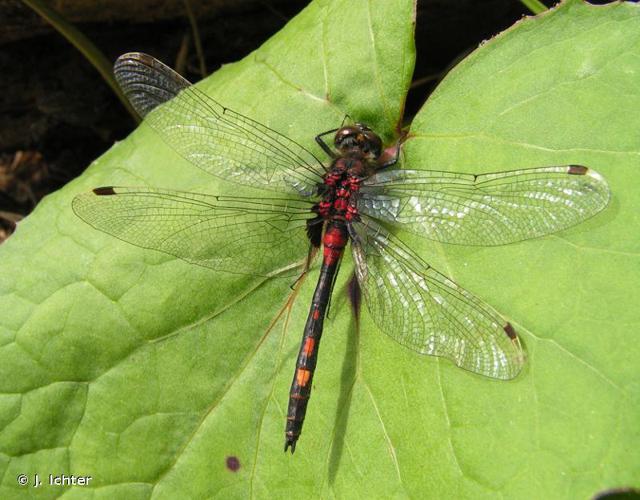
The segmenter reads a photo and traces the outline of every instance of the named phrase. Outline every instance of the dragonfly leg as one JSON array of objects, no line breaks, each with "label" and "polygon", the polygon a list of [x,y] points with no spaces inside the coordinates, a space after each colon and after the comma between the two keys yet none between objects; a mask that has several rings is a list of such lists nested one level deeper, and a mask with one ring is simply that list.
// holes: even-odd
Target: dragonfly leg
[{"label": "dragonfly leg", "polygon": [[317,251],[317,249],[314,245],[310,245],[307,257],[306,257],[304,266],[302,271],[295,281],[290,285],[290,290],[294,290],[297,285],[304,277],[308,272],[310,268],[311,263],[313,260]]},{"label": "dragonfly leg", "polygon": [[336,158],[336,154],[326,143],[323,139],[323,137],[329,134],[335,133],[340,128],[334,128],[336,129],[329,130],[320,134],[318,134],[315,138],[316,141],[327,155],[332,158]]},{"label": "dragonfly leg", "polygon": [[[331,320],[331,310],[332,298],[332,294],[329,296],[326,313],[326,317]],[[337,265],[337,269],[330,286],[333,291],[333,287],[334,288],[341,262],[340,260]]]},{"label": "dragonfly leg", "polygon": [[291,291],[292,290],[296,290],[295,289],[297,285],[303,278],[307,273],[308,270],[305,264],[305,267],[300,274],[290,286]]}]

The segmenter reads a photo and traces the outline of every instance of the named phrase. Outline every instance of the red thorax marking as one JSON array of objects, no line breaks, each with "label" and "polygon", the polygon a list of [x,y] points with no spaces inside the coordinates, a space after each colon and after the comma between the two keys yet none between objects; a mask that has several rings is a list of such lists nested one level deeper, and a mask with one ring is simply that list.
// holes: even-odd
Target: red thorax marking
[{"label": "red thorax marking", "polygon": [[357,172],[363,171],[365,166],[361,161],[350,159],[340,158],[335,163],[331,172],[325,177],[324,182],[327,189],[322,200],[318,205],[318,214],[325,219],[329,219],[333,217],[351,220],[355,218],[357,214],[357,209],[354,194],[359,191],[362,179]]},{"label": "red thorax marking", "polygon": [[348,204],[348,200],[345,198],[340,197],[335,200],[334,204],[334,208],[338,213],[343,212],[347,210]]}]

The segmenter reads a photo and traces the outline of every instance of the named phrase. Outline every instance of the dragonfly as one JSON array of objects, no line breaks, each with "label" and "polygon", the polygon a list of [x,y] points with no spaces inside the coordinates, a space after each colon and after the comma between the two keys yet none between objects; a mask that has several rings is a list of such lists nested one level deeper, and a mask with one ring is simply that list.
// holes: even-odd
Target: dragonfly
[{"label": "dragonfly", "polygon": [[148,124],[177,154],[205,172],[231,182],[277,193],[273,196],[248,197],[204,194],[143,187],[99,187],[73,198],[73,211],[92,227],[134,245],[163,252],[191,263],[221,271],[271,277],[280,276],[296,262],[307,273],[314,256],[321,253],[320,272],[304,329],[289,395],[284,450],[294,452],[301,433],[311,392],[325,317],[345,249],[350,245],[357,284],[374,324],[398,343],[418,353],[446,358],[462,368],[494,379],[509,380],[518,375],[525,362],[525,354],[513,325],[489,305],[433,268],[395,234],[400,229],[441,243],[471,246],[505,245],[558,232],[592,217],[606,207],[611,196],[606,180],[598,172],[581,165],[565,165],[478,174],[399,168],[401,142],[385,149],[379,135],[362,123],[345,124],[314,137],[328,158],[324,163],[306,147],[268,127],[220,104],[156,58],[137,52],[120,56],[113,67],[116,79],[131,103]]}]

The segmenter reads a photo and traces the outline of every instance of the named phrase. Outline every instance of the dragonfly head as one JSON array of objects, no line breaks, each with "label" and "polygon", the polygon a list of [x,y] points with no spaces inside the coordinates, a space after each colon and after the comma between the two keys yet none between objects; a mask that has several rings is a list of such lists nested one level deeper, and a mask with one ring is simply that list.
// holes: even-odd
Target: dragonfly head
[{"label": "dragonfly head", "polygon": [[336,149],[342,154],[350,154],[357,153],[364,154],[368,159],[375,160],[379,157],[382,151],[382,142],[380,137],[368,127],[365,124],[357,123],[355,124],[342,127],[337,131],[334,141]]}]

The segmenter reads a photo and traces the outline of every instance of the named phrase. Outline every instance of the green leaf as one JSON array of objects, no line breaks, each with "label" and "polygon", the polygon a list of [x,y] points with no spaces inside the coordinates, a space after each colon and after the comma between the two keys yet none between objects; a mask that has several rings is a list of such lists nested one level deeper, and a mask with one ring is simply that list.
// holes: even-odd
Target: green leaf
[{"label": "green leaf", "polygon": [[[141,250],[96,231],[75,217],[69,204],[75,195],[100,185],[145,185],[210,193],[238,193],[239,186],[211,177],[180,159],[145,125],[94,163],[84,176],[44,201],[0,250],[0,497],[60,495],[62,487],[20,488],[16,478],[20,475],[72,474],[92,476],[91,491],[107,497],[147,497],[152,494],[186,497],[266,495],[285,488],[302,493],[326,486],[326,465],[321,461],[307,471],[306,479],[281,484],[289,469],[302,471],[319,454],[326,456],[331,447],[340,393],[340,375],[350,315],[342,296],[336,299],[333,343],[327,341],[325,379],[318,379],[315,420],[310,422],[304,452],[292,457],[283,453],[286,402],[296,354],[318,270],[309,275],[297,295],[289,289],[293,279],[268,279],[212,272],[156,252]],[[411,0],[396,0],[375,6],[344,1],[314,2],[262,47],[242,61],[225,67],[200,85],[221,102],[293,138],[323,156],[312,137],[341,123],[346,114],[371,124],[390,141],[398,127],[413,68],[415,6]],[[239,458],[240,470],[232,473],[225,464],[230,455]]]},{"label": "green leaf", "polygon": [[[498,385],[451,370],[447,364],[431,381],[429,399],[449,445],[426,455],[427,462],[439,461],[438,473],[445,483],[459,479],[459,492],[468,496],[499,491],[503,497],[551,498],[556,497],[585,498],[609,487],[640,484],[640,457],[634,452],[640,445],[639,344],[634,334],[640,323],[640,219],[637,212],[640,201],[637,184],[640,155],[640,10],[636,4],[620,3],[597,7],[573,0],[538,17],[525,19],[475,51],[451,72],[414,119],[406,146],[406,163],[419,168],[477,173],[547,165],[582,164],[601,172],[609,183],[613,200],[604,212],[581,225],[549,237],[501,247],[479,249],[431,244],[432,263],[506,315],[520,333],[529,356],[526,369],[516,380]],[[444,494],[445,489],[434,488],[430,492]],[[418,246],[418,238],[405,238]]]},{"label": "green leaf", "polygon": [[[497,248],[466,248],[433,244],[401,233],[427,260],[501,311],[518,328],[530,357],[526,369],[514,382],[494,381],[465,372],[448,362],[415,355],[378,332],[364,310],[357,330],[344,292],[351,262],[344,262],[325,333],[304,432],[294,457],[282,453],[287,393],[317,271],[310,272],[296,294],[287,280],[269,280],[218,273],[120,242],[90,228],[73,216],[69,204],[75,194],[103,184],[146,185],[211,193],[238,192],[238,187],[214,178],[183,162],[145,125],[94,163],[83,177],[45,200],[0,251],[0,497],[60,495],[63,487],[19,488],[15,477],[21,473],[92,475],[91,493],[106,497],[324,497],[587,497],[604,488],[638,484],[639,409],[638,346],[632,336],[638,324],[638,203],[633,173],[638,158],[640,13],[636,5],[621,3],[596,8],[573,0],[540,16],[526,19],[473,53],[446,78],[413,122],[404,157],[407,167],[477,172],[570,163],[586,164],[607,176],[614,198],[609,208],[596,218],[555,236]],[[347,112],[393,140],[413,66],[413,6],[410,1],[364,2],[314,2],[272,39],[241,62],[225,67],[201,84],[205,93],[314,149],[313,136],[340,123]],[[225,466],[227,457],[238,457],[241,469],[234,473]],[[77,486],[72,492],[83,497],[90,491]]]}]

